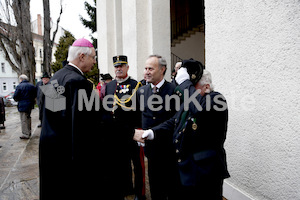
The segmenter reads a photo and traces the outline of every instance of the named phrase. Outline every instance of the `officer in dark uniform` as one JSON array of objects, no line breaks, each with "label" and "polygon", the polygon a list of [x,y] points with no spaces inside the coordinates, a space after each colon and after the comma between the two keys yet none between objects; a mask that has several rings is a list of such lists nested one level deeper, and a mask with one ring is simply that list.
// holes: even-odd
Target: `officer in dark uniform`
[{"label": "officer in dark uniform", "polygon": [[[185,60],[182,65],[183,67],[179,70],[175,79],[179,85],[176,89],[178,95],[184,100],[188,98],[195,98],[194,101],[184,101],[181,105],[180,109],[173,118],[157,126],[145,131],[136,131],[134,138],[141,143],[145,139],[159,138],[165,131],[174,130],[173,139],[174,148],[176,153],[178,170],[180,177],[182,194],[181,199],[187,199],[192,200],[196,199],[222,200],[222,192],[223,180],[230,176],[227,169],[226,155],[224,147],[224,143],[226,138],[228,115],[227,105],[224,96],[213,90],[210,73],[204,69],[200,62],[192,60]],[[188,90],[188,95],[184,98],[184,90]]]},{"label": "officer in dark uniform", "polygon": [[[119,195],[121,199],[128,195],[135,194],[137,199],[145,199],[143,176],[143,156],[140,158],[141,149],[136,142],[132,140],[134,133],[134,129],[141,127],[141,115],[134,102],[136,96],[136,92],[140,84],[135,80],[128,76],[129,64],[128,66],[127,56],[121,55],[112,57],[116,76],[114,80],[107,84],[103,102],[107,101],[111,103],[107,105],[110,110],[106,119],[107,135],[108,139],[113,143],[111,150],[113,153],[109,160],[115,166],[112,173],[108,177],[108,181],[112,180],[111,184],[116,186],[113,192],[116,196],[116,191],[120,191]],[[134,169],[135,188],[133,190],[132,175],[131,160],[133,161]],[[118,175],[115,179],[110,176]]]}]

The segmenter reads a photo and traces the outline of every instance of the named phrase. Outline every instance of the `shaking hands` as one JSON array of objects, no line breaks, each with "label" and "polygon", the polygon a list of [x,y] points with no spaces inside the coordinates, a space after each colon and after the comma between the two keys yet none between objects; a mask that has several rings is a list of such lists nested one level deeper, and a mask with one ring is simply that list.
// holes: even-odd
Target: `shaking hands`
[{"label": "shaking hands", "polygon": [[145,140],[153,140],[154,138],[154,133],[151,129],[145,130],[141,130],[135,129],[135,133],[133,139],[138,142],[138,143],[140,146],[144,146]]}]

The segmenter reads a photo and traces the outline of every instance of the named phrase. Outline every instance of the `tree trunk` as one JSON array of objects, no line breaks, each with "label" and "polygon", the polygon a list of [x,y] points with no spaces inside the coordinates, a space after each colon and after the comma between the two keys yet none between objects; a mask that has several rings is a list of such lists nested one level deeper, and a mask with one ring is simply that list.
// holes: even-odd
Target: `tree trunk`
[{"label": "tree trunk", "polygon": [[35,82],[35,64],[36,66],[35,59],[35,51],[33,45],[33,41],[31,29],[30,8],[30,0],[13,0],[12,6],[14,13],[15,19],[17,23],[17,32],[16,30],[17,35],[19,48],[18,47],[20,57],[21,59],[20,66],[20,72],[28,76],[30,82],[33,83]]},{"label": "tree trunk", "polygon": [[44,14],[44,32],[43,43],[44,49],[43,68],[43,72],[48,72],[46,73],[51,74],[51,66],[52,54],[52,50],[56,34],[58,30],[58,23],[59,25],[61,15],[63,11],[62,2],[61,3],[61,7],[59,16],[56,23],[56,28],[54,32],[53,31],[52,41],[50,38],[51,24],[50,11],[50,7],[49,0],[43,0]]},{"label": "tree trunk", "polygon": [[51,68],[50,68],[52,52],[52,47],[50,37],[50,32],[51,28],[50,23],[50,9],[49,0],[43,0],[44,14],[44,30],[43,45],[44,49],[43,64],[43,72],[48,72],[46,73],[51,74]]}]

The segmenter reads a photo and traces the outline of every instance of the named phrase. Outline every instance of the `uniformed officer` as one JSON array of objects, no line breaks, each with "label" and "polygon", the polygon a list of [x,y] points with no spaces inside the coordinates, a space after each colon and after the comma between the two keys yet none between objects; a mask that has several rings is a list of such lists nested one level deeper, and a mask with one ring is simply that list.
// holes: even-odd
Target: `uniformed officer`
[{"label": "uniformed officer", "polygon": [[[229,177],[227,166],[224,144],[226,137],[228,117],[228,113],[226,101],[223,95],[214,91],[210,73],[204,69],[200,62],[192,60],[185,60],[177,74],[175,79],[178,84],[177,93],[185,100],[182,104],[180,109],[173,118],[157,126],[145,131],[136,131],[134,139],[142,143],[146,139],[152,139],[160,137],[166,130],[175,130],[173,136],[173,142],[176,154],[178,171],[180,176],[181,184],[182,199],[197,199],[222,200],[222,190],[223,180]],[[194,98],[195,101],[187,100],[189,98]],[[189,94],[185,98],[184,94]],[[188,93],[184,93],[186,89]]]},{"label": "uniformed officer", "polygon": [[[139,157],[142,150],[132,138],[134,133],[134,129],[141,127],[141,116],[140,111],[135,108],[133,99],[135,98],[136,92],[140,84],[128,75],[129,66],[126,55],[113,56],[113,63],[116,76],[114,80],[107,84],[105,94],[104,101],[114,102],[110,104],[107,104],[110,110],[106,120],[108,140],[110,140],[112,144],[110,149],[113,154],[109,159],[109,163],[113,163],[113,172],[107,176],[114,182],[110,183],[115,186],[113,193],[114,196],[120,191],[120,199],[125,198],[123,197],[134,193],[136,195],[136,199],[145,199],[143,176],[143,157]],[[134,188],[133,190],[132,176],[131,159],[134,166]],[[112,197],[112,199],[119,198],[117,197]],[[114,179],[110,175],[115,176]],[[105,96],[109,95],[108,98]]]}]

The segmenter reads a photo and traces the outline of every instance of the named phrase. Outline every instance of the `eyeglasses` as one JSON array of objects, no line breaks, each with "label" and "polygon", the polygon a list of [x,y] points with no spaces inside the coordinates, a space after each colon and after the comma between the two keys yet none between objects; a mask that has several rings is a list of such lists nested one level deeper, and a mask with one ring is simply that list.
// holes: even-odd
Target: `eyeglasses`
[{"label": "eyeglasses", "polygon": [[93,56],[89,55],[91,58],[97,61],[97,55]]}]

